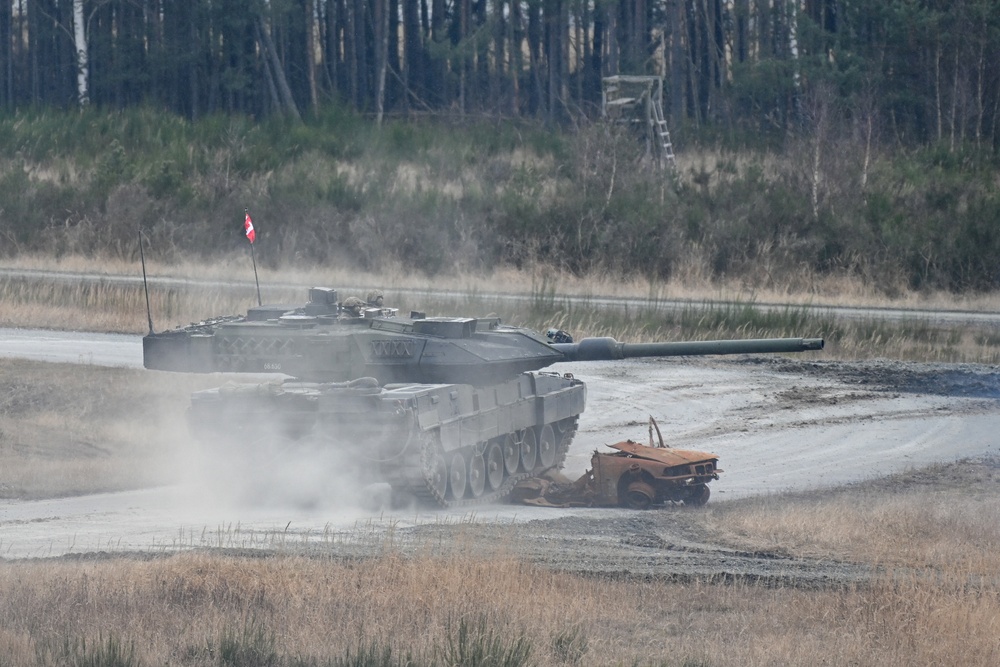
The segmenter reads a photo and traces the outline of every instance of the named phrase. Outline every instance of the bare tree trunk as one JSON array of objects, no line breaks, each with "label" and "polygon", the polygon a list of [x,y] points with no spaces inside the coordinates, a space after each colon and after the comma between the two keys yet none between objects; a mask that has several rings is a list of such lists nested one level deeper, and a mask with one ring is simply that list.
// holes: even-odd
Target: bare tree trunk
[{"label": "bare tree trunk", "polygon": [[[400,104],[405,92],[402,87],[402,81],[401,74],[402,70],[401,53],[401,36],[402,26],[400,18],[400,0],[387,0],[387,37],[386,58],[387,78],[385,86],[386,90],[386,99],[385,106],[390,109],[395,105]],[[389,77],[389,72],[394,75]]]},{"label": "bare tree trunk", "polygon": [[73,0],[74,39],[76,51],[77,79],[77,89],[78,103],[81,107],[87,105],[89,101],[88,92],[88,80],[89,76],[87,42],[84,23],[83,0]]},{"label": "bare tree trunk", "polygon": [[679,122],[683,115],[684,103],[684,92],[685,70],[686,61],[684,55],[684,36],[683,14],[681,4],[682,0],[671,0],[670,5],[671,18],[670,22],[671,32],[671,55],[670,59],[671,95],[670,105],[672,120],[675,123]]},{"label": "bare tree trunk", "polygon": [[[447,61],[441,57],[437,57],[433,62],[432,71],[428,79],[428,89],[436,97],[435,102],[439,106],[449,103],[453,93],[446,84],[447,78]],[[445,0],[433,0],[431,15],[431,39],[433,43],[439,44],[447,41],[447,26],[445,21],[446,7]]]},{"label": "bare tree trunk", "polygon": [[865,144],[864,148],[862,169],[860,179],[860,188],[863,201],[867,201],[866,195],[871,157],[871,142],[873,130],[873,122],[871,116],[868,116],[863,119],[865,124]]},{"label": "bare tree trunk", "polygon": [[347,0],[344,17],[344,49],[347,69],[348,85],[351,105],[355,110],[361,107],[359,79],[359,66],[357,54],[357,31],[355,24],[358,19],[356,15],[356,3],[352,0]]},{"label": "bare tree trunk", "polygon": [[710,89],[710,56],[709,29],[707,21],[707,12],[704,0],[690,3],[686,19],[689,34],[688,47],[690,53],[689,72],[688,78],[690,82],[694,116],[698,122],[707,120]]},{"label": "bare tree trunk", "polygon": [[306,57],[307,79],[309,88],[310,102],[313,109],[318,108],[318,95],[316,77],[315,48],[315,40],[314,33],[315,25],[314,0],[306,0],[304,4],[305,6]]},{"label": "bare tree trunk", "polygon": [[[976,112],[975,141],[977,149],[981,146],[983,120],[985,112],[984,95],[984,84],[986,65],[985,60],[986,38],[984,34],[978,41],[978,46],[976,92]],[[985,25],[983,29],[985,32]]]},{"label": "bare tree trunk", "polygon": [[856,116],[860,124],[864,142],[863,159],[860,181],[860,193],[863,201],[867,201],[867,187],[873,150],[873,143],[875,124],[878,112],[877,93],[873,85],[868,81],[859,97],[859,103],[856,110],[851,113]]},{"label": "bare tree trunk", "polygon": [[943,137],[943,115],[942,104],[941,81],[940,64],[942,56],[942,44],[940,38],[937,39],[935,50],[935,95],[937,127],[937,139],[940,143]]},{"label": "bare tree trunk", "polygon": [[13,5],[9,2],[2,2],[0,6],[0,76],[2,80],[0,84],[0,107],[8,109],[13,108],[14,104],[13,69],[13,45],[12,41],[13,25]]},{"label": "bare tree trunk", "polygon": [[796,116],[800,116],[801,92],[801,76],[799,60],[799,54],[797,38],[798,18],[798,0],[789,0],[787,5],[788,13],[788,30],[789,50],[793,71],[792,75],[793,79],[793,85],[794,105]]},{"label": "bare tree trunk", "polygon": [[[480,112],[489,109],[495,109],[490,102],[491,87],[490,83],[491,75],[490,54],[491,46],[487,31],[490,18],[488,3],[484,0],[479,0],[472,5],[470,36],[474,36],[474,47],[470,53],[471,61],[470,66],[471,92],[473,97],[471,106],[475,110]],[[482,31],[482,36],[477,35]]]},{"label": "bare tree trunk", "polygon": [[811,198],[813,217],[814,221],[818,220],[819,216],[819,198],[820,168],[822,137],[822,133],[819,127],[816,127],[815,133],[812,170],[811,189]]},{"label": "bare tree trunk", "polygon": [[637,74],[646,74],[647,46],[647,39],[648,33],[646,15],[646,4],[645,0],[635,0],[635,6],[633,12],[633,29],[630,38],[630,45],[633,55],[633,62]]},{"label": "bare tree trunk", "polygon": [[489,76],[490,98],[490,107],[499,114],[502,112],[501,105],[502,90],[506,77],[504,69],[505,59],[505,35],[506,31],[504,17],[505,2],[501,0],[494,0],[493,31],[493,73]]},{"label": "bare tree trunk", "polygon": [[274,112],[280,113],[282,109],[282,105],[272,73],[272,69],[265,60],[263,68],[265,80],[268,92],[268,99]]},{"label": "bare tree trunk", "polygon": [[717,106],[717,98],[727,76],[727,61],[725,36],[723,26],[723,12],[720,0],[709,0],[706,6],[706,15],[709,63],[709,111],[713,113]]},{"label": "bare tree trunk", "polygon": [[579,0],[573,4],[572,12],[574,16],[572,21],[573,29],[572,51],[573,53],[573,70],[575,82],[574,98],[577,104],[582,104],[584,91],[583,84],[583,76],[584,68],[581,66],[584,61],[583,45],[585,40],[584,33],[584,25],[585,15],[584,2]]},{"label": "bare tree trunk", "polygon": [[[459,78],[459,108],[462,114],[467,113],[467,78],[469,67],[468,61],[469,57],[465,48],[461,48],[458,58]],[[459,37],[458,41],[460,45],[468,37],[470,7],[469,6],[470,0],[458,0],[459,8]]]},{"label": "bare tree trunk", "polygon": [[955,47],[953,63],[953,71],[952,94],[950,120],[950,144],[949,148],[951,152],[954,152],[957,140],[956,133],[957,117],[958,113],[959,81],[960,74],[959,67],[959,46],[957,43]]},{"label": "bare tree trunk", "polygon": [[389,13],[388,0],[377,0],[376,7],[376,16],[378,23],[376,33],[378,40],[378,74],[376,100],[376,125],[381,128],[384,111],[385,85],[388,59],[389,25]]},{"label": "bare tree trunk", "polygon": [[560,86],[559,75],[561,70],[560,57],[562,50],[560,41],[561,33],[560,29],[561,7],[561,0],[551,0],[546,6],[545,26],[546,32],[546,44],[548,72],[548,121],[553,122],[556,116]]},{"label": "bare tree trunk", "polygon": [[749,0],[735,0],[735,5],[733,10],[735,15],[735,34],[734,57],[735,61],[741,63],[746,62],[749,57]]},{"label": "bare tree trunk", "polygon": [[832,96],[832,91],[822,85],[812,91],[805,103],[806,107],[805,114],[812,123],[813,137],[810,189],[812,212],[814,221],[818,220],[820,209],[820,189],[822,177],[821,168],[821,163],[829,125],[830,100]]},{"label": "bare tree trunk", "polygon": [[528,40],[529,66],[532,85],[532,100],[535,106],[534,112],[539,116],[546,116],[546,99],[541,81],[541,70],[543,28],[540,3],[529,3],[527,7],[528,13]]},{"label": "bare tree trunk", "polygon": [[302,120],[299,113],[279,59],[267,28],[262,19],[258,17],[256,24],[258,38],[267,59],[271,66],[276,86],[286,112],[296,120]]},{"label": "bare tree trunk", "polygon": [[331,91],[337,92],[340,88],[340,55],[341,39],[340,28],[342,20],[341,6],[342,0],[327,0],[326,9],[326,41],[324,47],[325,67]]},{"label": "bare tree trunk", "polygon": [[[37,104],[41,101],[39,64],[40,48],[32,48],[28,51],[30,59],[30,100],[33,104]],[[35,2],[27,3],[28,33],[32,35],[37,34],[37,28],[40,19],[37,17],[40,13]],[[19,36],[22,48],[24,43]]]},{"label": "bare tree trunk", "polygon": [[595,99],[603,99],[603,65],[605,30],[605,20],[606,12],[605,8],[599,5],[595,5],[593,11],[593,42],[588,62],[590,90]]},{"label": "bare tree trunk", "polygon": [[423,82],[422,65],[423,54],[421,29],[418,4],[412,0],[403,2],[402,6],[403,16],[403,62],[402,73],[404,89],[403,102],[404,111],[409,113],[411,98],[418,97],[417,92],[421,87]]},{"label": "bare tree trunk", "polygon": [[607,43],[607,68],[606,72],[610,75],[620,75],[620,59],[618,33],[618,11],[608,11],[607,16],[608,17],[606,34],[608,38]]},{"label": "bare tree trunk", "polygon": [[521,3],[516,0],[511,3],[510,19],[507,25],[509,44],[507,51],[509,64],[510,88],[510,95],[511,99],[510,106],[512,113],[517,114],[521,112],[520,85],[520,74],[523,68],[523,51],[522,47],[523,28],[522,24],[523,16],[521,12]]},{"label": "bare tree trunk", "polygon": [[559,87],[558,96],[560,107],[565,110],[569,100],[569,0],[561,0],[560,5],[558,29],[559,53]]},{"label": "bare tree trunk", "polygon": [[[199,88],[198,65],[197,57],[190,64],[188,68],[188,82],[190,98],[190,112],[192,121],[200,117],[200,101]],[[198,24],[195,11],[192,7],[188,16],[189,22],[188,29],[189,37],[191,44],[195,45],[199,44],[198,35]]]},{"label": "bare tree trunk", "polygon": [[353,47],[352,52],[352,73],[355,89],[355,109],[370,109],[371,91],[369,72],[369,65],[366,36],[367,0],[352,0],[352,28],[353,32],[352,43]]},{"label": "bare tree trunk", "polygon": [[994,150],[996,145],[998,134],[998,128],[1000,128],[1000,95],[995,95],[992,113],[991,115],[993,120],[990,135],[993,138]]}]

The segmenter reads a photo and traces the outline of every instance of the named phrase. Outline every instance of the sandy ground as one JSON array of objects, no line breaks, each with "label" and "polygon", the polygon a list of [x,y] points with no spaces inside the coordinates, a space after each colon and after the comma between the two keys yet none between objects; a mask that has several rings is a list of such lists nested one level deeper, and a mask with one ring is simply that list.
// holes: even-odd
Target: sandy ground
[{"label": "sandy ground", "polygon": [[[571,478],[583,474],[595,449],[626,438],[645,442],[649,415],[656,416],[668,444],[718,453],[724,473],[712,486],[712,503],[735,502],[752,495],[838,486],[868,480],[932,463],[1000,455],[1000,374],[988,367],[871,362],[859,363],[813,362],[803,355],[794,359],[766,357],[641,360],[563,364],[557,368],[587,381],[589,402],[563,472]],[[119,493],[37,501],[0,502],[0,557],[7,559],[167,551],[192,548],[289,549],[353,555],[391,547],[442,550],[458,544],[494,549],[500,544],[533,561],[564,570],[671,577],[737,574],[807,585],[862,576],[851,564],[795,559],[779,554],[745,554],[714,543],[698,526],[698,509],[670,508],[641,512],[612,509],[555,509],[502,504],[454,511],[372,509],[333,494],[309,505],[273,499],[265,505],[247,506],[221,492],[193,460],[191,477],[171,486]],[[54,346],[69,349],[70,361],[135,365],[138,337],[72,339],[73,334],[60,334]],[[3,342],[17,338],[0,335],[0,354],[12,354]]]}]

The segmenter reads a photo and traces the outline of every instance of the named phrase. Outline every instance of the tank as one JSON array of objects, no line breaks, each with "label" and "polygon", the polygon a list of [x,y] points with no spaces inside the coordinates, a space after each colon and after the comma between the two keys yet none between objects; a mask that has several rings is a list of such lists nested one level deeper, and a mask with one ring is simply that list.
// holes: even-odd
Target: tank
[{"label": "tank", "polygon": [[586,386],[570,374],[545,369],[566,361],[610,361],[639,357],[795,352],[823,349],[823,340],[798,338],[625,344],[610,338],[585,338],[576,343],[564,331],[550,330],[544,335],[526,328],[505,325],[496,317],[427,317],[417,311],[404,316],[382,304],[381,292],[370,294],[367,302],[353,297],[340,301],[336,289],[311,288],[306,305],[254,306],[244,316],[222,317],[143,337],[144,367],[163,371],[280,374],[284,378],[234,384],[194,393],[188,414],[191,430],[200,439],[243,469],[265,470],[292,451],[317,453],[316,460],[348,472],[354,482],[388,484],[394,495],[448,508],[505,500],[518,483],[562,466],[586,402]]}]

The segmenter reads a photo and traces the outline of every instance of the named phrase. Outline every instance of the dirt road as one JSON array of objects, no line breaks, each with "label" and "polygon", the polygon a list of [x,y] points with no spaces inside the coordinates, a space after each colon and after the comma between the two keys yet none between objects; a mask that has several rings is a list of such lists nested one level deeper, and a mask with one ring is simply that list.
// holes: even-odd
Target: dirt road
[{"label": "dirt road", "polygon": [[[588,382],[588,405],[564,469],[571,478],[583,473],[595,448],[623,439],[646,440],[648,415],[657,417],[668,444],[717,452],[724,474],[713,486],[710,504],[737,501],[750,495],[841,486],[936,462],[998,455],[1000,374],[988,367],[881,362],[845,363],[749,358],[640,360],[565,364],[558,368]],[[299,549],[348,554],[391,548],[448,549],[459,543],[489,549],[501,544],[536,562],[567,570],[677,577],[737,574],[807,584],[862,575],[848,564],[807,562],[775,554],[744,554],[714,543],[699,527],[697,510],[669,509],[644,512],[584,509],[565,510],[506,505],[448,512],[413,508],[391,511],[362,506],[324,486],[322,470],[315,479],[320,494],[306,506],[298,495],[251,506],[234,502],[191,460],[192,475],[171,486],[129,492],[31,502],[0,503],[0,557],[11,558],[158,551],[203,547],[235,549]],[[292,480],[299,493],[304,481]]]}]

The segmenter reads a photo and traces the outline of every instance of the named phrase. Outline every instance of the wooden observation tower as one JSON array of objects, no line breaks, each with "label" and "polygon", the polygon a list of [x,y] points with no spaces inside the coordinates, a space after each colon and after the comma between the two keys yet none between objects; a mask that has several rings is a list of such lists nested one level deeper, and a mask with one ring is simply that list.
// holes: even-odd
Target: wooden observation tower
[{"label": "wooden observation tower", "polygon": [[626,125],[632,128],[643,137],[648,155],[657,162],[661,169],[676,169],[676,164],[672,144],[663,109],[663,79],[656,76],[646,76],[616,75],[602,79],[602,115],[607,121]]}]

